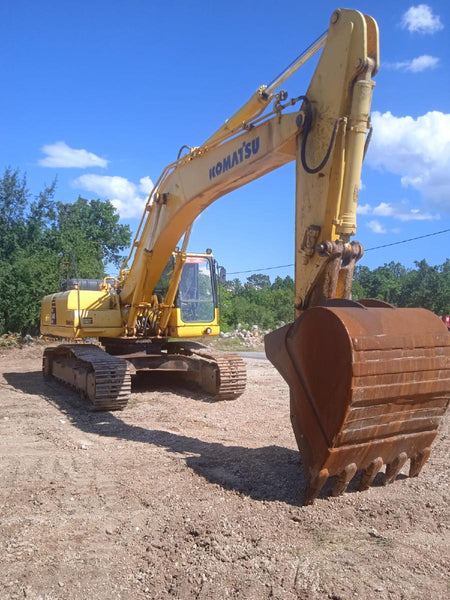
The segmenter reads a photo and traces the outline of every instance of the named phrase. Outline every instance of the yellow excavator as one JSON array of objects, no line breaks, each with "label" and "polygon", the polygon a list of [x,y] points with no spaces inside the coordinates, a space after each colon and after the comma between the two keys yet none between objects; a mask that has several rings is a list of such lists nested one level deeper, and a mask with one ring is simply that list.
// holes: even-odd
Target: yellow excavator
[{"label": "yellow excavator", "polygon": [[[328,30],[270,84],[262,87],[200,147],[191,148],[163,171],[151,193],[129,257],[117,280],[107,277],[96,290],[72,289],[46,296],[42,304],[41,333],[73,338],[98,337],[106,349],[90,344],[67,344],[44,351],[43,373],[63,381],[86,395],[97,409],[123,408],[130,390],[130,372],[144,368],[180,371],[219,398],[237,398],[245,388],[245,371],[241,358],[200,346],[185,339],[218,334],[215,262],[210,254],[187,254],[187,244],[194,219],[210,204],[227,193],[293,160],[296,164],[295,273],[295,321],[265,336],[266,354],[289,384],[292,423],[308,483],[305,502],[312,503],[327,479],[335,475],[333,494],[342,494],[358,470],[360,474],[359,489],[367,489],[385,464],[385,482],[393,481],[408,459],[410,476],[417,476],[427,458],[450,397],[450,337],[442,320],[425,309],[399,309],[378,300],[351,300],[353,268],[364,252],[361,244],[350,239],[356,234],[356,212],[362,163],[370,138],[370,111],[374,77],[379,67],[378,27],[374,19],[355,10],[339,9],[332,14]],[[288,100],[287,92],[280,89],[285,80],[321,48],[322,52],[306,94]]]},{"label": "yellow excavator", "polygon": [[184,252],[188,236],[184,236],[183,249],[177,249],[173,252],[153,290],[150,303],[140,302],[132,334],[125,335],[129,306],[124,306],[121,300],[119,284],[128,275],[123,270],[119,280],[108,276],[103,280],[69,279],[61,284],[63,291],[44,297],[41,309],[41,332],[45,335],[79,339],[98,337],[106,351],[95,344],[68,344],[47,348],[44,353],[43,367],[44,375],[53,377],[71,386],[90,401],[94,410],[120,410],[126,406],[131,390],[131,375],[141,371],[156,371],[177,373],[179,379],[197,383],[208,394],[218,400],[233,400],[245,392],[246,372],[244,361],[237,354],[221,352],[192,341],[192,338],[208,338],[220,334],[218,303],[218,283],[224,280],[224,268],[218,266],[209,248],[204,254]]}]

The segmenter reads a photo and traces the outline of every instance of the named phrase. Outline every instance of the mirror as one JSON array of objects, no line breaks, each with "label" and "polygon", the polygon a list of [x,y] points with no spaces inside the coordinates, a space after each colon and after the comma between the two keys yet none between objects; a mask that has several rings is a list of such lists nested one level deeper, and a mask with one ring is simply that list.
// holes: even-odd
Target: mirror
[{"label": "mirror", "polygon": [[227,275],[225,267],[221,266],[218,266],[218,280],[221,285],[225,285]]}]

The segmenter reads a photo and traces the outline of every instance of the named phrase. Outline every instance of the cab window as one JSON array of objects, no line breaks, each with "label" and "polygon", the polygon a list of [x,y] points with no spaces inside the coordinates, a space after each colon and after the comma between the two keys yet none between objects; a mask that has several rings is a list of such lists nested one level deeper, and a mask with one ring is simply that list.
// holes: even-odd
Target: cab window
[{"label": "cab window", "polygon": [[207,258],[192,256],[188,256],[184,265],[179,286],[177,298],[177,305],[180,309],[181,313],[181,319],[185,322],[210,322],[214,320],[214,306],[215,308],[212,280],[211,271],[211,263]]}]

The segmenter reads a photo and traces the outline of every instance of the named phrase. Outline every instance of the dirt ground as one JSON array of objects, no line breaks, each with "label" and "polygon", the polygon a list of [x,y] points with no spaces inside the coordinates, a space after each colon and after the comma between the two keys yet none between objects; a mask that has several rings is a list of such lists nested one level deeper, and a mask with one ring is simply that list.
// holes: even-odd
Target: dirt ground
[{"label": "dirt ground", "polygon": [[434,444],[432,455],[419,478],[410,479],[400,475],[392,486],[382,487],[379,478],[368,492],[351,491],[338,498],[327,497],[329,486],[313,506],[303,507],[304,475],[289,421],[287,387],[268,361],[247,359],[249,384],[246,393],[235,402],[211,403],[200,392],[181,390],[167,381],[139,380],[127,409],[119,413],[94,413],[73,393],[41,378],[41,347],[20,349],[0,349],[0,598],[44,600],[69,599],[264,599],[439,599],[449,597],[449,481],[446,473],[449,445],[448,420]]}]

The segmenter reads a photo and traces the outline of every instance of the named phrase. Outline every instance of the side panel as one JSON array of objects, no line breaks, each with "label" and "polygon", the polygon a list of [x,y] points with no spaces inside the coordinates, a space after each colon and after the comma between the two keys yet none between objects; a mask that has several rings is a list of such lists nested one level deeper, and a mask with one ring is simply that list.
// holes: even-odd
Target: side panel
[{"label": "side panel", "polygon": [[[180,308],[174,308],[171,313],[169,322],[168,333],[170,337],[177,338],[209,337],[219,335],[220,331],[219,320],[219,312],[216,307],[215,312],[214,321],[202,323],[197,322],[193,323],[186,323],[182,321]],[[212,332],[207,333],[207,329]]]},{"label": "side panel", "polygon": [[46,296],[43,300],[41,307],[41,333],[45,335],[52,335],[65,338],[94,337],[102,336],[107,337],[116,337],[122,335],[123,331],[120,307],[117,296],[104,291],[71,290]]}]

